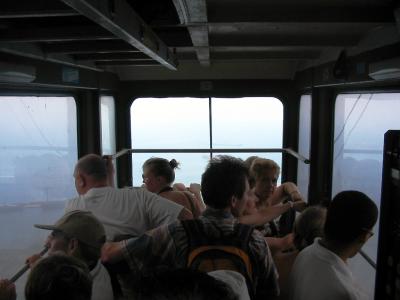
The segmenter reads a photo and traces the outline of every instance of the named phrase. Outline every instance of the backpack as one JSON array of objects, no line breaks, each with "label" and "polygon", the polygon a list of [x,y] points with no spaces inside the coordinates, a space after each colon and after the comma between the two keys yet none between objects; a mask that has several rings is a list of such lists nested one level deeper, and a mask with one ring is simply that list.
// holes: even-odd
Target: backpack
[{"label": "backpack", "polygon": [[245,277],[250,297],[255,294],[253,280],[254,268],[249,253],[249,241],[254,229],[252,226],[238,223],[234,225],[234,231],[230,234],[226,234],[218,226],[213,226],[213,233],[206,232],[204,225],[198,218],[191,220],[185,220],[181,222],[188,238],[188,247],[187,268],[197,270],[203,272],[208,272],[218,270],[228,270],[235,271],[241,274]]}]

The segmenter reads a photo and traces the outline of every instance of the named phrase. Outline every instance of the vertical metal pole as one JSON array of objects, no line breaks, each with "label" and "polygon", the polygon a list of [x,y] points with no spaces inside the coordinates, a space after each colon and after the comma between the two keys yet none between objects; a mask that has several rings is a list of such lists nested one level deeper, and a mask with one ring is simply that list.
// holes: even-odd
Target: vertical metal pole
[{"label": "vertical metal pole", "polygon": [[209,97],[209,129],[210,147],[210,159],[214,158],[213,157],[213,153],[212,148],[213,150],[212,130],[212,106],[211,97]]}]

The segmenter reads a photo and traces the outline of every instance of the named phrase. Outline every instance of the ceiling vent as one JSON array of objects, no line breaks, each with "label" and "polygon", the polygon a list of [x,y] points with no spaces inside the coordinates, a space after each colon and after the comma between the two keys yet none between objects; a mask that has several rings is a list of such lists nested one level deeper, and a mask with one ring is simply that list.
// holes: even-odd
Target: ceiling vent
[{"label": "ceiling vent", "polygon": [[387,60],[369,64],[369,73],[368,75],[375,80],[396,79],[400,79],[400,58],[395,58]]}]

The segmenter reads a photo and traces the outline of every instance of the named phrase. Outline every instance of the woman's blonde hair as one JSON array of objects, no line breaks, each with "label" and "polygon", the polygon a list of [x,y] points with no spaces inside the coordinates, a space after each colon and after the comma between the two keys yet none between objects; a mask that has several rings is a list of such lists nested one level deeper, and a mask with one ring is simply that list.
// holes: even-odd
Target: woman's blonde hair
[{"label": "woman's blonde hair", "polygon": [[260,158],[258,157],[253,160],[250,166],[250,175],[256,180],[257,180],[264,177],[268,170],[275,170],[278,176],[280,172],[280,168],[278,164],[274,161],[270,159]]}]

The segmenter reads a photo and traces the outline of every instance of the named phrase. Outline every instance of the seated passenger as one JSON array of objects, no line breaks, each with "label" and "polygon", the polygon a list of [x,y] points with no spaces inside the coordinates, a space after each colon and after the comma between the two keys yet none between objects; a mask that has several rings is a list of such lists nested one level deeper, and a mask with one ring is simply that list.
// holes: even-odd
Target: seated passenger
[{"label": "seated passenger", "polygon": [[32,270],[28,278],[25,288],[25,300],[78,300],[101,299],[92,296],[92,281],[87,267],[79,260],[73,257],[62,255],[53,255],[41,260],[35,266]]},{"label": "seated passenger", "polygon": [[[48,237],[45,245],[48,249],[49,256],[59,253],[74,257],[84,262],[90,271],[93,281],[92,300],[114,300],[113,293],[109,274],[100,261],[101,249],[105,241],[105,233],[103,225],[88,211],[73,211],[62,216],[54,225],[42,225],[34,224],[35,227],[52,231]],[[40,256],[36,255],[28,258],[29,265],[33,265]]]},{"label": "seated passenger", "polygon": [[279,166],[272,160],[251,156],[246,161],[246,165],[250,167],[250,172],[252,184],[256,197],[255,204],[248,207],[245,212],[245,216],[241,217],[240,221],[243,223],[257,225],[257,227],[267,239],[269,245],[273,253],[292,247],[292,235],[289,234],[281,238],[280,233],[274,219],[289,211],[294,210],[301,211],[306,206],[296,185],[288,181],[277,187],[277,182],[280,170]]},{"label": "seated passenger", "polygon": [[188,269],[178,269],[174,270],[168,270],[141,277],[131,286],[134,291],[134,299],[141,300],[190,300],[194,299],[199,300],[210,300],[214,299],[235,300],[243,300],[232,289],[227,283],[205,273]]},{"label": "seated passenger", "polygon": [[288,295],[288,280],[294,262],[299,252],[314,242],[315,238],[323,236],[323,232],[326,216],[326,208],[319,206],[312,206],[304,210],[296,219],[293,232],[293,243],[295,248],[288,252],[279,252],[275,254],[273,258],[279,274],[279,283],[281,291],[280,299],[287,299]]},{"label": "seated passenger", "polygon": [[166,160],[167,159],[153,157],[145,161],[143,165],[143,182],[146,189],[163,197],[181,205],[188,209],[192,214],[194,218],[198,218],[204,209],[204,204],[199,201],[193,194],[187,191],[182,191],[174,190],[171,186],[175,178],[175,170],[179,164],[174,158],[170,161]]},{"label": "seated passenger", "polygon": [[310,300],[322,299],[327,300],[350,300],[366,299],[366,296],[356,283],[347,264],[347,260],[355,255],[372,235],[372,230],[377,220],[378,214],[378,210],[375,204],[369,197],[362,193],[357,191],[345,191],[336,195],[332,201],[327,213],[324,229],[324,237],[321,239],[316,239],[312,245],[306,248],[299,253],[294,263],[290,277],[289,290],[289,299],[294,300],[301,300],[305,299]]},{"label": "seated passenger", "polygon": [[106,159],[94,154],[90,154],[83,157],[77,162],[74,173],[75,184],[79,197],[68,201],[65,211],[68,212],[74,210],[84,210],[91,211],[103,224],[105,228],[107,240],[112,241],[121,236],[139,236],[148,230],[159,226],[163,224],[168,224],[178,219],[192,218],[192,214],[182,206],[160,197],[141,188],[124,188],[120,189],[109,186],[109,178],[113,178],[113,166],[110,158]]},{"label": "seated passenger", "polygon": [[[164,266],[170,269],[177,268],[184,268],[189,265],[197,270],[201,267],[210,267],[211,270],[200,269],[205,272],[213,271],[215,264],[192,264],[195,260],[189,260],[189,255],[200,245],[207,244],[209,249],[219,248],[218,253],[230,263],[230,253],[220,249],[233,248],[241,251],[240,261],[248,260],[239,266],[245,271],[240,273],[250,281],[249,289],[257,299],[265,299],[279,294],[276,270],[267,244],[261,234],[250,226],[238,223],[237,217],[242,215],[247,202],[251,196],[248,180],[248,170],[242,160],[227,156],[218,156],[210,161],[202,177],[201,187],[204,200],[207,205],[205,212],[196,220],[179,221],[169,225],[157,228],[148,232],[140,238],[118,243],[108,243],[103,247],[102,260],[107,262],[122,260],[127,264],[133,272],[138,273],[153,269],[160,266]],[[216,270],[228,270],[222,267]],[[195,236],[192,232],[199,232]]]}]

